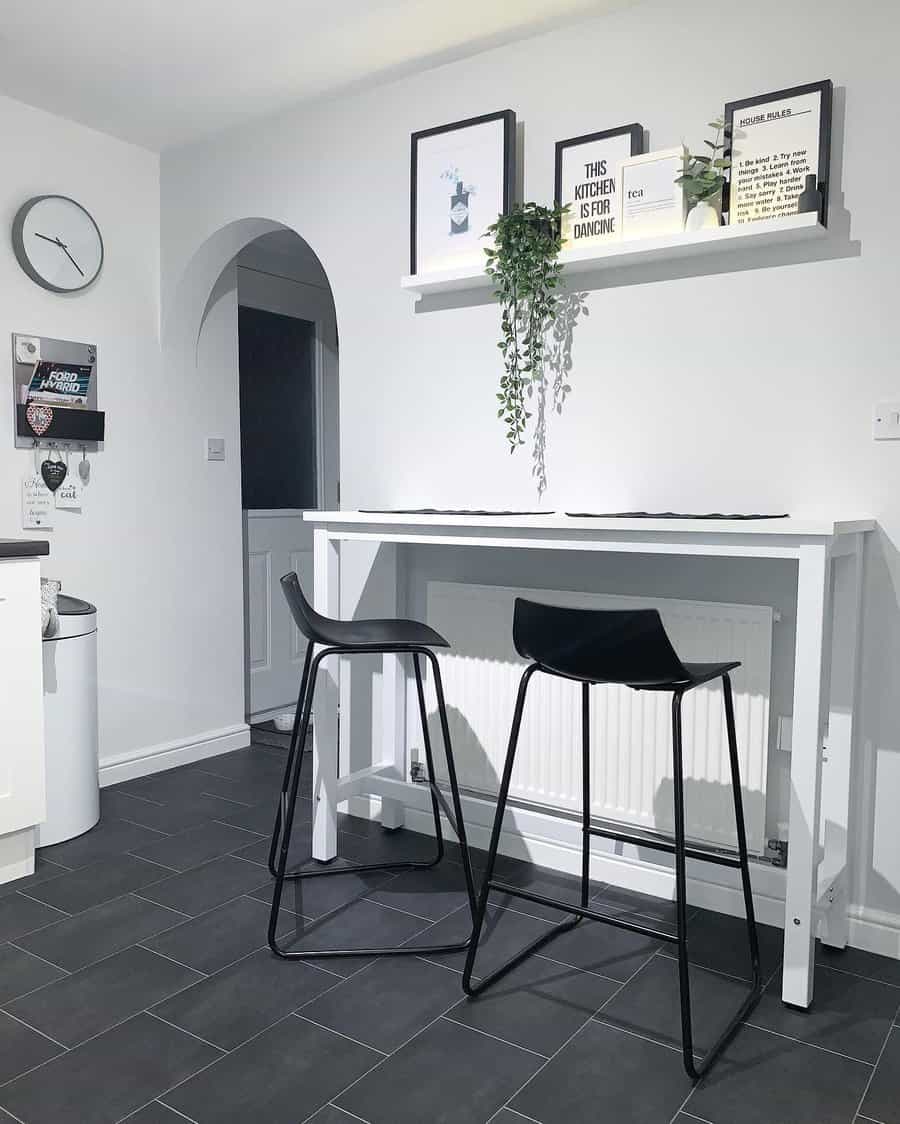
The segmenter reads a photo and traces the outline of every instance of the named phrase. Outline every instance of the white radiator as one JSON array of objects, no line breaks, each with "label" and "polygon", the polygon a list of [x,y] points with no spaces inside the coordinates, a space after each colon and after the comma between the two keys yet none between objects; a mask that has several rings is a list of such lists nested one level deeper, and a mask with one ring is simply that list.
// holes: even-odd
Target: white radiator
[{"label": "white radiator", "polygon": [[[733,673],[737,732],[749,849],[760,854],[765,847],[765,807],[773,610],[765,607],[430,582],[427,588],[427,621],[449,640],[453,648],[440,656],[455,758],[461,785],[479,792],[496,793],[505,755],[518,683],[524,665],[512,646],[511,632],[514,597],[521,596],[548,603],[589,608],[656,607],[682,660],[702,662],[740,660],[742,666]],[[591,691],[592,815],[644,827],[673,831],[671,727],[671,695],[604,685]],[[581,724],[580,685],[540,673],[530,683],[510,797],[535,804],[581,812]],[[687,693],[683,705],[687,829],[693,839],[727,847],[734,846],[733,810],[721,689],[716,683]]]}]

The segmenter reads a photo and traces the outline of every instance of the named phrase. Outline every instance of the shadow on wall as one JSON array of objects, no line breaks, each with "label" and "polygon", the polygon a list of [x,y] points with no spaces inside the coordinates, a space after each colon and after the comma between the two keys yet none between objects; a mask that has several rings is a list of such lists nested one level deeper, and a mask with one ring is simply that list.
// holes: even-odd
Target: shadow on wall
[{"label": "shadow on wall", "polygon": [[[880,527],[870,538],[866,561],[865,604],[862,639],[863,661],[860,684],[862,728],[857,736],[851,775],[853,784],[850,825],[851,868],[855,873],[853,901],[874,912],[891,915],[895,929],[900,911],[900,818],[897,813],[900,796],[900,552]],[[900,956],[900,934],[896,950]]]}]

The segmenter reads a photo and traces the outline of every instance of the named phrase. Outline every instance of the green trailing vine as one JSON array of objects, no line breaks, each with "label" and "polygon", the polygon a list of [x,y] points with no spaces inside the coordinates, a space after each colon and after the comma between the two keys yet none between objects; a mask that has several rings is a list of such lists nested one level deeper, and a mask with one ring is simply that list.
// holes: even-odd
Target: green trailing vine
[{"label": "green trailing vine", "polygon": [[488,228],[487,235],[493,237],[493,245],[486,249],[486,271],[493,280],[501,311],[501,339],[497,346],[503,355],[504,371],[500,381],[498,418],[503,420],[511,453],[524,443],[524,436],[530,414],[525,405],[533,384],[543,378],[546,330],[556,319],[562,266],[558,259],[561,246],[561,220],[569,207],[547,207],[529,202],[515,205]]}]

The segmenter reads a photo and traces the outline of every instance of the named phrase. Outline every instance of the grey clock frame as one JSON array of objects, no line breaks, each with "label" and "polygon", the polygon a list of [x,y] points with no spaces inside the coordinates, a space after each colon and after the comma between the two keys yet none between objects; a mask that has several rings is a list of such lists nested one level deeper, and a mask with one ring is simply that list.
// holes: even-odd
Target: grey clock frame
[{"label": "grey clock frame", "polygon": [[[33,197],[25,202],[16,213],[12,226],[12,246],[17,261],[25,274],[34,282],[46,290],[59,294],[72,294],[82,292],[94,284],[102,271],[105,255],[105,248],[101,231],[96,221],[88,210],[76,200],[70,197],[56,193],[50,193]],[[70,203],[82,210],[94,227],[100,244],[100,260],[96,271],[92,277],[83,284],[73,288],[57,286],[48,281],[33,268],[25,248],[23,234],[25,220],[33,207],[46,199],[59,199]]]}]

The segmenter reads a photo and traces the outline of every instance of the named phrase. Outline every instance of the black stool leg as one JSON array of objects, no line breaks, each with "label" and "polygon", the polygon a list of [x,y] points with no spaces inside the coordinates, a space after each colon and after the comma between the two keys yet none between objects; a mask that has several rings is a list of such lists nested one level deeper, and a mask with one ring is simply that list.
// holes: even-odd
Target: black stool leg
[{"label": "black stool leg", "polygon": [[748,934],[753,985],[753,991],[758,992],[761,988],[760,961],[758,937],[752,893],[743,809],[733,701],[730,676],[726,673],[723,677],[723,693],[730,761],[734,809],[742,885]]},{"label": "black stool leg", "polygon": [[539,669],[537,664],[531,664],[525,671],[520,682],[514,713],[507,753],[500,785],[487,862],[475,915],[473,932],[463,973],[462,985],[465,992],[472,997],[479,994],[560,933],[572,928],[581,918],[577,916],[568,919],[551,928],[504,964],[475,983],[471,979],[485,918],[490,892],[494,887],[493,878],[503,821],[510,785],[528,685],[533,674]]},{"label": "black stool leg", "polygon": [[729,675],[723,676],[723,690],[740,868],[747,923],[752,972],[751,989],[733,1018],[699,1063],[694,1060],[690,992],[688,947],[682,730],[681,715],[682,692],[674,692],[672,704],[675,816],[675,857],[679,978],[680,983],[683,1062],[688,1075],[695,1081],[706,1073],[740,1025],[759,1000],[762,988],[760,974],[758,940],[752,896],[741,791],[732,695]]},{"label": "black stool leg", "polygon": [[672,698],[672,715],[675,845],[676,905],[677,937],[682,1033],[682,1049],[685,1069],[690,1077],[697,1078],[694,1062],[691,1012],[687,922],[687,905],[682,731],[681,710],[682,693],[675,691]]},{"label": "black stool leg", "polygon": [[414,652],[413,661],[425,756],[428,773],[428,782],[431,789],[431,796],[436,842],[436,855],[431,865],[437,865],[443,857],[444,853],[443,835],[440,814],[441,810],[436,789],[436,779],[424,691],[419,654]]},{"label": "black stool leg", "polygon": [[[445,811],[456,833],[460,848],[470,910],[474,924],[476,905],[475,885],[467,839],[458,783],[451,743],[448,719],[439,662],[434,652],[427,650],[426,655],[431,664],[434,678],[437,707],[440,721],[453,808],[453,817],[445,807]],[[428,765],[432,779],[434,778],[433,763],[429,760]],[[433,797],[437,787],[433,787]],[[441,795],[437,789],[437,799]]]},{"label": "black stool leg", "polygon": [[282,826],[284,822],[284,808],[293,767],[295,754],[299,751],[301,758],[305,747],[305,739],[301,743],[298,738],[302,714],[309,682],[310,667],[313,654],[313,645],[311,641],[307,647],[301,678],[300,687],[296,706],[291,738],[273,831],[268,860],[268,869],[274,878],[277,872],[276,859]]},{"label": "black stool leg", "polygon": [[[280,812],[281,834],[281,842],[275,876],[268,931],[268,942],[271,949],[279,955],[286,955],[276,942],[276,935],[294,817],[302,764],[302,752],[295,752],[289,793],[282,793]],[[326,652],[322,652],[312,660],[309,672],[306,692],[299,727],[300,746],[304,745],[308,731],[310,716],[319,664]]]}]

